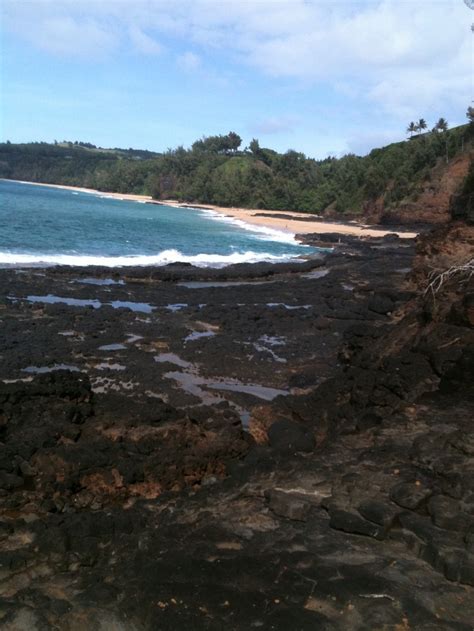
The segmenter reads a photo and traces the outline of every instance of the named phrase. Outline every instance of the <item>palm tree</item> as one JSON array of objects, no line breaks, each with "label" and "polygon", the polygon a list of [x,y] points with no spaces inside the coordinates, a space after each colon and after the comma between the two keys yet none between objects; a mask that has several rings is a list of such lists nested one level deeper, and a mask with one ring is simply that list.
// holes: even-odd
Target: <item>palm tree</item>
[{"label": "palm tree", "polygon": [[413,135],[413,134],[416,130],[416,126],[414,122],[413,121],[408,125],[407,129],[407,133],[411,134],[410,135],[410,139]]},{"label": "palm tree", "polygon": [[417,124],[418,130],[421,132],[427,128],[427,126],[426,121],[422,118],[420,118]]},{"label": "palm tree", "polygon": [[447,132],[448,130],[448,122],[442,116],[436,124],[433,130],[435,132],[441,132],[444,136],[445,140],[446,156],[446,165],[449,161],[449,142],[448,144],[449,136]]},{"label": "palm tree", "polygon": [[442,117],[441,117],[436,124],[434,128],[434,131],[445,132],[448,130],[448,122]]}]

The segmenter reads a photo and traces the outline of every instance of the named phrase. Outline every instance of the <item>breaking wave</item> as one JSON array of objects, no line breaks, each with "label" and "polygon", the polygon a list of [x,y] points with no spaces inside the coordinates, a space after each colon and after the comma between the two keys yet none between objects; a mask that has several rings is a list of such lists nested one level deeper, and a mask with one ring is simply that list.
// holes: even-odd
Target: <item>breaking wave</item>
[{"label": "breaking wave", "polygon": [[90,266],[121,267],[126,266],[163,266],[175,262],[189,263],[198,267],[222,267],[237,263],[280,262],[301,260],[291,254],[274,255],[269,253],[248,251],[240,253],[236,252],[226,255],[201,253],[194,255],[186,255],[175,249],[167,249],[155,255],[104,256],[84,254],[20,253],[0,251],[0,266],[42,266],[49,265]]},{"label": "breaking wave", "polygon": [[202,214],[205,215],[214,220],[232,225],[253,233],[257,239],[294,245],[302,247],[307,247],[299,242],[295,237],[296,235],[292,232],[286,232],[282,230],[272,228],[261,225],[251,224],[243,220],[223,215],[216,211],[209,209],[192,209],[197,210]]}]

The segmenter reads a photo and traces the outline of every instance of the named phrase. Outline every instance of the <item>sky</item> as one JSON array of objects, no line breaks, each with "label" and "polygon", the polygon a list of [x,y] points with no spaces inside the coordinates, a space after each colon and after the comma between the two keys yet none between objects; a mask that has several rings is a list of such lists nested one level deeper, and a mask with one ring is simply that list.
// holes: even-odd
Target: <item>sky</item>
[{"label": "sky", "polygon": [[161,151],[181,145],[188,147],[200,137],[236,131],[246,144],[258,137],[260,145],[280,151],[294,149],[317,159],[349,153],[363,154],[375,147],[405,138],[408,122],[423,117],[431,127],[442,116],[453,126],[466,122],[465,113],[474,98],[473,71],[474,13],[463,0],[5,0],[1,0],[0,138],[11,142],[81,140],[105,147],[130,147]]}]

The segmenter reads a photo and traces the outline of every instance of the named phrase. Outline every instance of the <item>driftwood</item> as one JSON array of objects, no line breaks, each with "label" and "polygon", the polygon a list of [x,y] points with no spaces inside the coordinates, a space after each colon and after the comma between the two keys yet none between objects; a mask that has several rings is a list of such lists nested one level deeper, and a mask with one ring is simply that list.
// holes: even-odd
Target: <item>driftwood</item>
[{"label": "driftwood", "polygon": [[425,296],[430,292],[435,300],[436,295],[448,281],[452,281],[454,279],[461,283],[469,281],[474,273],[474,257],[465,263],[452,266],[441,272],[438,270],[434,270],[429,276],[429,283],[424,292]]}]

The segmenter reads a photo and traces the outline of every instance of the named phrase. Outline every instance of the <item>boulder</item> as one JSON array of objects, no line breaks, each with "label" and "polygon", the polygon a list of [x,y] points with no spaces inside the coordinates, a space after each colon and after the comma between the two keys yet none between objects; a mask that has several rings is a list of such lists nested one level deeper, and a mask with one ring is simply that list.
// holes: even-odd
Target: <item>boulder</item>
[{"label": "boulder", "polygon": [[398,513],[390,504],[375,500],[368,500],[361,503],[358,507],[358,512],[366,519],[382,527],[387,530],[391,527]]},{"label": "boulder", "polygon": [[311,504],[303,499],[290,493],[278,490],[272,489],[265,492],[265,496],[268,501],[270,509],[277,515],[291,520],[302,521],[306,521],[311,508]]},{"label": "boulder", "polygon": [[378,539],[383,539],[383,529],[375,524],[368,521],[356,514],[351,512],[339,509],[335,509],[330,516],[330,527],[336,530],[340,530],[347,533],[372,537]]},{"label": "boulder", "polygon": [[292,421],[282,419],[272,424],[268,431],[269,444],[274,451],[281,453],[308,452],[312,451],[315,446],[315,442],[314,435],[301,425]]},{"label": "boulder", "polygon": [[406,483],[402,482],[394,486],[390,491],[390,499],[400,506],[410,510],[415,510],[431,495],[431,491],[424,486],[420,482]]},{"label": "boulder", "polygon": [[471,525],[474,525],[474,517],[467,514],[461,510],[459,501],[443,495],[437,495],[430,498],[428,504],[428,510],[431,516],[433,523],[440,528],[449,530],[467,532]]}]

